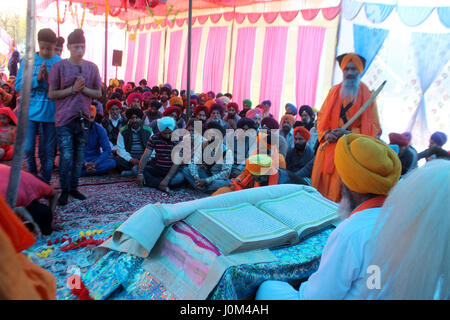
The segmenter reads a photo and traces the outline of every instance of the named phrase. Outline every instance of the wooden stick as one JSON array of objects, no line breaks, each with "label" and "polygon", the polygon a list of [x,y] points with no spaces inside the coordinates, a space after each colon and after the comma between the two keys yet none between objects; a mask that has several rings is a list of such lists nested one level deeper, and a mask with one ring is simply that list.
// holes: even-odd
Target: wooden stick
[{"label": "wooden stick", "polygon": [[[354,114],[352,118],[348,121],[340,128],[338,128],[342,131],[344,131],[354,123],[362,114],[373,102],[378,95],[384,87],[387,81],[385,80],[378,88],[358,111]],[[327,146],[329,142],[325,140],[325,143],[318,149],[321,151]]]}]

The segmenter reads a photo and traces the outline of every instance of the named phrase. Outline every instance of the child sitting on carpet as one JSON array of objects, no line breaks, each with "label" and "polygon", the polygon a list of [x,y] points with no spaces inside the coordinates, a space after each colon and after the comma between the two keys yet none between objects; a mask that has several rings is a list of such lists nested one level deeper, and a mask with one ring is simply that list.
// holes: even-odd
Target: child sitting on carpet
[{"label": "child sitting on carpet", "polygon": [[16,130],[17,118],[9,107],[0,107],[0,161],[8,161],[12,159],[14,151],[14,143],[16,134]]}]

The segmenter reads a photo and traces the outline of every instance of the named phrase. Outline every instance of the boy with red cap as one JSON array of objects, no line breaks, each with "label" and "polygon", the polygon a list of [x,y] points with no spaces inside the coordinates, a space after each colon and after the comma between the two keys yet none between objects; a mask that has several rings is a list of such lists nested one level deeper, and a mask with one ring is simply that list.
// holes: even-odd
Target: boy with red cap
[{"label": "boy with red cap", "polygon": [[16,131],[17,118],[16,116],[9,107],[0,107],[0,161],[7,161],[12,160],[13,155],[14,151],[14,146]]}]

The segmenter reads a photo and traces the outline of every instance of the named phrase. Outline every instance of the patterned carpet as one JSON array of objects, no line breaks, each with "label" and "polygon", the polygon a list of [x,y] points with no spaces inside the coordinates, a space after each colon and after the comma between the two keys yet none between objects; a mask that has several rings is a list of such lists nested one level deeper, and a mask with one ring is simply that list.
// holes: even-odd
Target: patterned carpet
[{"label": "patterned carpet", "polygon": [[[122,177],[118,174],[112,174],[107,176],[85,177],[80,179],[79,191],[88,197],[83,201],[70,198],[68,203],[65,207],[58,206],[55,215],[55,222],[64,229],[53,233],[49,236],[38,239],[34,245],[24,252],[32,261],[49,271],[56,277],[57,287],[57,299],[76,299],[67,288],[67,281],[74,270],[79,270],[80,275],[84,275],[95,262],[94,251],[95,246],[89,246],[79,249],[64,251],[60,249],[64,246],[60,240],[64,236],[71,237],[74,241],[80,237],[80,232],[92,231],[102,229],[102,233],[92,236],[96,240],[105,240],[113,233],[115,229],[138,209],[150,203],[175,203],[197,199],[208,196],[204,193],[185,187],[173,190],[169,195],[153,188],[139,187],[134,179],[129,177]],[[51,184],[57,191],[59,185],[57,173],[53,175]],[[46,250],[53,250],[45,257],[39,256]],[[57,237],[60,241],[55,244]],[[50,239],[52,244],[47,244]]]},{"label": "patterned carpet", "polygon": [[[185,187],[173,190],[169,195],[153,188],[139,187],[134,179],[129,177],[121,177],[118,173],[106,176],[88,177],[81,177],[79,191],[88,197],[83,201],[77,200],[69,197],[69,203],[63,207],[58,206],[56,211],[55,222],[60,225],[67,231],[77,229],[89,228],[106,224],[125,221],[131,214],[140,208],[150,203],[175,203],[202,198],[208,195],[201,192]],[[52,185],[57,189],[59,184],[57,180],[57,175],[52,178]]]}]

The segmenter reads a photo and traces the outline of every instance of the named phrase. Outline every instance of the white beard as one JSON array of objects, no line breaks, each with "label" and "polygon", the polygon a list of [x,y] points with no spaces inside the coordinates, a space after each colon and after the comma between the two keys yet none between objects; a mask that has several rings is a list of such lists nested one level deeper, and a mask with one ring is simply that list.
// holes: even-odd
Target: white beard
[{"label": "white beard", "polygon": [[349,99],[353,101],[354,100],[355,100],[358,95],[360,82],[360,78],[358,77],[355,79],[345,79],[343,80],[340,92],[340,96],[342,100]]},{"label": "white beard", "polygon": [[337,212],[338,215],[341,220],[344,220],[349,217],[352,211],[351,208],[351,204],[350,200],[346,197],[347,198],[342,198],[342,199],[339,205]]},{"label": "white beard", "polygon": [[338,215],[341,220],[344,220],[349,217],[352,212],[355,208],[354,202],[352,198],[351,197],[349,190],[348,191],[344,185],[342,188],[342,197],[337,212]]}]

